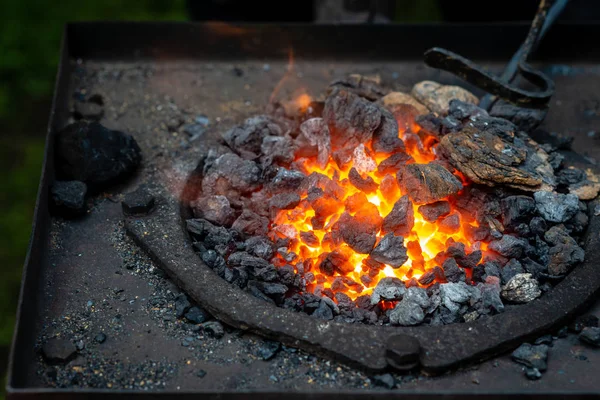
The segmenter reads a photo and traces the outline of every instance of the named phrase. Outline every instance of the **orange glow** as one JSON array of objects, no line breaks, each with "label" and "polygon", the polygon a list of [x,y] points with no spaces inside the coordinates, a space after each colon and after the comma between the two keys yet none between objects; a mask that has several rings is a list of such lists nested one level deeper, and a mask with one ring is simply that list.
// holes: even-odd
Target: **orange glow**
[{"label": "orange glow", "polygon": [[[403,265],[395,269],[388,265],[376,271],[364,264],[369,255],[356,252],[342,241],[335,245],[331,239],[338,218],[345,212],[355,215],[362,211],[366,218],[382,218],[389,214],[395,204],[405,193],[398,186],[394,175],[380,176],[375,171],[362,173],[363,179],[370,176],[379,188],[372,193],[364,195],[368,202],[364,202],[363,193],[349,182],[348,176],[352,163],[345,169],[340,169],[331,157],[325,168],[320,168],[316,159],[303,159],[295,161],[307,175],[315,172],[325,175],[343,189],[341,197],[334,204],[335,210],[329,210],[329,215],[320,229],[313,227],[313,220],[316,202],[310,203],[306,193],[302,193],[303,199],[295,209],[279,211],[273,220],[271,233],[273,239],[287,237],[291,239],[289,249],[299,256],[292,264],[300,262],[304,265],[305,272],[310,271],[314,276],[314,280],[307,281],[307,290],[317,292],[327,289],[337,292],[343,292],[353,299],[363,294],[370,294],[378,281],[385,277],[395,277],[415,285],[420,277],[429,270],[440,265],[440,259],[435,260],[438,253],[445,251],[449,240],[464,243],[468,253],[476,248],[486,251],[488,245],[484,243],[470,243],[464,229],[470,226],[477,227],[476,222],[468,222],[461,217],[459,231],[453,232],[442,231],[439,222],[442,218],[432,223],[425,220],[418,210],[418,206],[413,203],[414,217],[414,226],[410,233],[403,238],[409,259]],[[414,125],[410,127],[410,132],[399,130],[399,137],[404,141],[407,153],[418,163],[427,163],[436,159],[436,139],[418,130],[418,126]],[[337,269],[331,277],[322,273],[318,266],[326,255],[334,251],[346,262],[343,275]],[[364,145],[372,155],[373,161],[377,164],[388,158],[389,154],[375,154],[372,150],[371,142]],[[278,254],[274,263],[278,265],[286,265],[285,261]],[[296,100],[298,104],[305,104],[311,99],[307,96]],[[468,185],[465,176],[457,175],[461,181]],[[381,239],[384,235],[379,231],[376,238]],[[309,234],[312,240],[309,244],[306,239]],[[387,190],[382,191],[382,183],[385,179],[384,186]],[[380,304],[385,308],[391,304]],[[452,206],[452,213],[458,212]],[[344,280],[340,284],[340,276]]]}]

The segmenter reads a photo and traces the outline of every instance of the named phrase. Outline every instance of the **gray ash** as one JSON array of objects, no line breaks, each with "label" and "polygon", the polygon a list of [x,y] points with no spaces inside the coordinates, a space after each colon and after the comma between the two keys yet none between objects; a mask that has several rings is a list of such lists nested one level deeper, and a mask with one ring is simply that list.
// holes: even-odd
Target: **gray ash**
[{"label": "gray ash", "polygon": [[[472,97],[461,92],[462,100],[437,98],[423,104],[393,103],[394,95],[375,103],[387,91],[369,81],[354,77],[347,82],[335,82],[320,114],[315,112],[300,121],[282,116],[255,116],[225,133],[222,142],[230,152],[210,152],[200,163],[203,174],[197,197],[189,203],[195,217],[185,221],[194,246],[204,263],[228,282],[271,304],[309,314],[318,319],[385,325],[445,324],[469,321],[502,312],[508,304],[523,304],[541,296],[586,257],[579,243],[588,221],[585,201],[591,190],[585,171],[568,167],[554,146],[540,146],[512,122],[489,114],[471,103]],[[428,103],[438,113],[422,114]],[[273,351],[268,345],[258,353],[270,356]],[[211,325],[206,331],[219,336],[219,328]],[[194,307],[177,313],[187,319]]]}]

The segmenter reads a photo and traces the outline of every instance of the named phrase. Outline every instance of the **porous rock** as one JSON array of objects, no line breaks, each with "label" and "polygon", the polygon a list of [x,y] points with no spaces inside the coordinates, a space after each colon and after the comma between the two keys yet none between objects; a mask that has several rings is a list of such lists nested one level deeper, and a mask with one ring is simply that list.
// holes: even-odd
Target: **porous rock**
[{"label": "porous rock", "polygon": [[69,361],[75,357],[77,353],[77,349],[75,345],[70,341],[66,339],[58,338],[52,338],[45,342],[42,346],[42,354],[47,362],[52,364],[65,363]]},{"label": "porous rock", "polygon": [[395,106],[401,104],[407,104],[413,106],[417,111],[419,115],[421,115],[429,113],[428,108],[418,101],[411,95],[403,92],[391,92],[378,100],[378,103],[391,110]]},{"label": "porous rock", "polygon": [[477,97],[462,87],[449,85],[442,85],[436,82],[430,81],[423,81],[414,85],[411,92],[412,96],[421,103],[425,105],[428,109],[440,115],[444,115],[448,113],[450,101],[456,99],[468,103],[476,104],[480,101]]},{"label": "porous rock", "polygon": [[537,280],[533,278],[531,274],[527,273],[520,274],[517,274],[510,279],[505,286],[503,286],[501,294],[502,298],[510,302],[517,303],[527,303],[535,299],[541,295],[541,291],[539,288]]},{"label": "porous rock", "polygon": [[462,130],[445,135],[438,146],[440,153],[457,169],[475,183],[491,186],[503,185],[527,191],[551,190],[555,184],[555,180],[553,170],[548,160],[548,155],[536,142],[524,135],[516,135],[511,127],[496,121],[491,121],[480,129],[472,125],[466,125]]}]

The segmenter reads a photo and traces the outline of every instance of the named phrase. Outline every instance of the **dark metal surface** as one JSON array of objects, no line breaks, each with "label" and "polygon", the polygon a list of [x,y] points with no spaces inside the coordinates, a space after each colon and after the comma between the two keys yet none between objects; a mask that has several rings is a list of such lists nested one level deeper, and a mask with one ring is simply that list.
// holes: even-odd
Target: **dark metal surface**
[{"label": "dark metal surface", "polygon": [[[110,200],[135,189],[141,182],[159,181],[168,189],[163,199],[180,191],[175,178],[184,179],[195,166],[204,143],[196,142],[189,151],[181,150],[180,139],[158,125],[163,121],[152,113],[167,94],[178,106],[222,121],[211,135],[215,135],[247,116],[263,111],[278,80],[285,74],[289,47],[294,46],[298,71],[303,73],[302,83],[318,94],[330,80],[352,72],[375,73],[403,88],[425,78],[456,84],[450,76],[422,67],[422,52],[429,47],[456,43],[459,52],[479,55],[479,61],[498,71],[527,32],[527,25],[468,26],[280,27],[177,24],[105,24],[73,24],[68,26],[48,133],[46,154],[29,255],[25,266],[17,327],[11,355],[8,388],[10,398],[91,398],[139,395],[150,397],[147,393],[94,389],[55,389],[46,387],[38,374],[44,368],[34,346],[44,330],[64,323],[66,316],[84,308],[89,298],[99,303],[116,286],[123,287],[132,299],[153,295],[146,277],[135,273],[114,274],[122,261],[113,234],[122,219],[121,205]],[[529,382],[523,378],[521,368],[504,355],[473,368],[434,378],[416,378],[395,391],[375,392],[339,382],[343,386],[307,384],[305,372],[286,366],[289,380],[275,384],[270,380],[271,362],[253,362],[246,366],[221,362],[243,353],[250,339],[228,335],[221,344],[210,342],[211,348],[198,359],[192,357],[192,363],[208,371],[210,379],[196,380],[186,362],[192,354],[155,320],[135,306],[116,304],[112,313],[94,313],[91,323],[98,327],[109,323],[115,312],[125,312],[134,316],[117,336],[92,353],[96,358],[116,357],[131,365],[147,359],[166,360],[178,365],[177,374],[171,378],[165,391],[151,397],[180,397],[259,398],[280,398],[284,390],[286,397],[355,398],[390,396],[405,398],[493,394],[502,399],[507,392],[545,398],[551,396],[597,394],[600,390],[593,363],[600,362],[600,354],[581,347],[574,336],[554,342],[549,370],[541,381]],[[53,177],[52,134],[67,123],[71,98],[82,76],[92,80],[88,90],[101,91],[113,107],[101,123],[132,133],[141,145],[145,162],[137,178],[95,199],[90,216],[70,224],[48,217],[47,188]],[[574,147],[583,154],[600,159],[600,147],[592,135],[600,122],[600,48],[590,45],[600,33],[600,27],[594,25],[556,26],[536,54],[558,84],[545,125],[549,130],[577,135]],[[572,43],[568,46],[549,46],[555,36]],[[245,72],[242,78],[231,79],[231,70],[237,66]],[[318,359],[309,363],[325,369],[325,361]],[[586,354],[588,362],[577,360],[573,354]],[[106,79],[114,75],[125,76],[125,80]],[[270,63],[270,72],[264,72],[263,63]],[[441,343],[437,344],[447,350],[454,345]],[[594,305],[593,312],[600,312],[600,304]],[[177,209],[172,220],[181,218]]]}]

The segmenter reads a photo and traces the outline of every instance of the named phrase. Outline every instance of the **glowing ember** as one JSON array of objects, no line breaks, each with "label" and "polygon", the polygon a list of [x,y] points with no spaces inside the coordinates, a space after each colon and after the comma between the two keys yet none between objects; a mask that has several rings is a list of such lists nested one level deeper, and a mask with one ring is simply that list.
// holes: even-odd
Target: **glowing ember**
[{"label": "glowing ember", "polygon": [[[397,183],[393,161],[405,168],[409,164],[427,164],[436,160],[437,139],[420,130],[414,122],[414,109],[394,114],[399,126],[398,136],[404,143],[407,152],[399,151],[389,154],[375,152],[372,140],[349,149],[350,161],[341,168],[330,153],[325,163],[316,156],[296,159],[295,166],[309,176],[310,187],[298,188],[302,199],[295,208],[278,211],[272,222],[270,235],[273,240],[284,238],[291,239],[287,250],[296,254],[295,270],[303,269],[307,284],[307,290],[320,294],[325,290],[343,292],[353,299],[370,292],[383,277],[396,277],[413,285],[427,286],[434,282],[444,282],[445,277],[430,273],[428,279],[419,279],[427,272],[444,263],[444,252],[454,242],[461,242],[477,264],[481,255],[488,247],[485,243],[469,241],[466,229],[477,227],[473,219],[460,214],[453,206],[454,198],[463,192],[440,199],[432,204],[418,204],[404,196],[409,192]],[[402,233],[402,228],[386,229],[386,224],[407,200],[405,214],[414,214],[414,225]],[[373,227],[376,241],[367,236],[352,238],[352,224],[358,224],[361,231]],[[279,267],[287,264],[283,254],[279,254],[274,261]],[[300,105],[307,105],[311,99],[304,95],[295,102]],[[393,240],[400,232],[404,246],[394,246]],[[455,171],[457,184],[467,185],[466,179]],[[320,173],[329,179],[320,179]],[[336,139],[332,131],[331,142]],[[377,257],[378,252],[387,254]],[[342,228],[350,232],[341,232]]]}]

